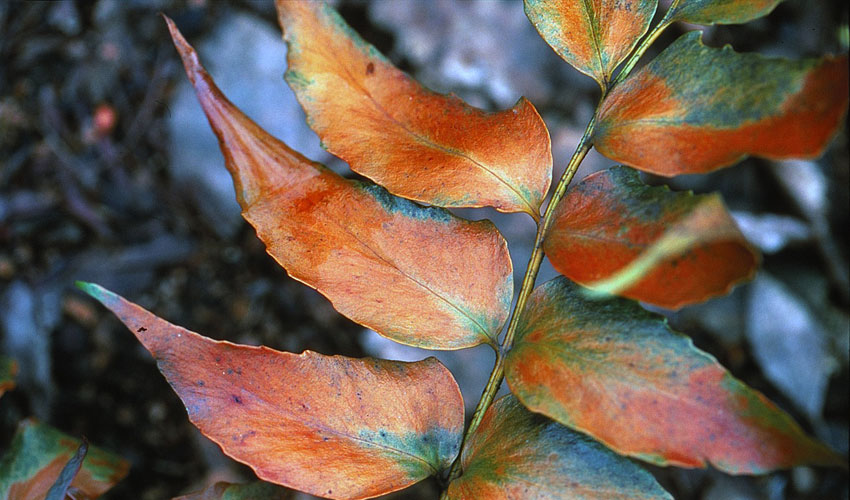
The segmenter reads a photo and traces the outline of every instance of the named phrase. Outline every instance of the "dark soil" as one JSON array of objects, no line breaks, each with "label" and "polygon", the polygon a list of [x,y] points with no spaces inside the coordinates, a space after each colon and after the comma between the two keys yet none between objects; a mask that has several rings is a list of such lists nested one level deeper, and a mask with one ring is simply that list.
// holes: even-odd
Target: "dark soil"
[{"label": "dark soil", "polygon": [[[289,278],[267,254],[247,223],[231,238],[220,237],[182,187],[172,182],[168,168],[170,143],[166,123],[175,84],[185,77],[158,11],[173,17],[188,40],[200,40],[236,11],[250,12],[274,26],[274,9],[264,3],[245,0],[229,4],[211,1],[141,0],[77,2],[0,2],[0,298],[0,316],[19,311],[20,301],[31,301],[33,315],[15,319],[49,340],[45,371],[21,369],[29,374],[0,401],[0,450],[7,445],[19,419],[33,415],[70,434],[80,436],[131,461],[131,473],[104,498],[164,499],[199,488],[217,479],[242,480],[253,477],[249,469],[226,458],[188,422],[183,405],[158,373],[150,357],[114,317],[72,287],[76,278],[100,283],[175,323],[210,337],[298,352],[305,350],[359,357],[366,355],[357,340],[362,328],[337,314],[321,295]],[[801,1],[780,6],[772,17],[749,25],[716,29],[712,45],[730,42],[741,52],[794,45],[783,54],[801,58],[839,50],[837,29],[847,27],[847,7],[841,2],[809,8]],[[781,275],[802,267],[826,279],[830,306],[848,313],[846,286],[829,261],[848,264],[848,158],[846,134],[838,136],[823,162],[830,181],[831,251],[813,243],[766,258],[765,266]],[[848,498],[847,471],[810,470],[812,485],[786,472],[757,478],[728,478],[712,471],[681,472],[655,469],[662,482],[677,498],[733,498],[709,495],[716,484],[745,496],[735,498],[814,499]],[[798,211],[787,196],[774,196],[781,188],[765,183],[767,163],[751,159],[736,176],[712,177],[731,205],[788,214]],[[744,342],[726,345],[695,326],[689,334],[737,375],[789,409],[788,399],[765,379]],[[395,36],[370,21],[365,1],[342,2],[341,11],[355,28],[387,54],[392,51]],[[835,425],[848,426],[847,365],[842,366],[829,387],[824,417]],[[426,482],[393,498],[436,498],[438,485]],[[419,69],[403,56],[396,62],[415,75]],[[547,109],[552,116],[570,117],[569,109]],[[592,103],[592,89],[576,96]]]}]

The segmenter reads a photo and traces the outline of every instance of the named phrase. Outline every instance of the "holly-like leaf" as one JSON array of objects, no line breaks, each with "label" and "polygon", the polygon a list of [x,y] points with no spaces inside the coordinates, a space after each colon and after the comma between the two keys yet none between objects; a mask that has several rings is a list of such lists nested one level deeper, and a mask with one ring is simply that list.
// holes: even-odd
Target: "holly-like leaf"
[{"label": "holly-like leaf", "polygon": [[455,217],[443,209],[423,206],[391,195],[381,187],[344,179],[318,163],[311,162],[265,132],[226,99],[200,64],[196,54],[169,19],[171,33],[202,106],[220,142],[246,220],[253,225],[270,253],[294,278],[318,290],[330,300],[339,312],[391,339],[405,344],[434,349],[456,349],[493,341],[507,317],[513,291],[512,268],[505,240],[489,220],[473,222]]},{"label": "holly-like leaf", "polygon": [[173,500],[288,500],[293,497],[292,491],[267,482],[258,481],[253,483],[241,484],[235,484],[224,482],[219,482],[214,484],[203,490],[174,498]]},{"label": "holly-like leaf", "polygon": [[754,275],[759,258],[740,232],[718,195],[694,195],[689,192],[672,192],[666,187],[649,187],[641,181],[637,172],[627,167],[615,167],[588,176],[569,191],[556,209],[553,224],[544,243],[544,249],[553,266],[562,274],[575,281],[601,292],[614,293],[660,306],[673,309],[726,293],[736,284]]},{"label": "holly-like leaf", "polygon": [[18,370],[17,363],[12,359],[4,356],[0,356],[0,396],[2,396],[5,392],[13,389],[16,385],[15,380]]},{"label": "holly-like leaf", "polygon": [[705,25],[720,24],[734,24],[745,23],[754,19],[768,15],[782,0],[681,0],[675,5],[671,7],[670,19]]},{"label": "holly-like leaf", "polygon": [[598,151],[616,161],[650,172],[667,176],[689,173],[703,173],[734,164],[749,155],[775,159],[800,157],[813,158],[821,154],[841,123],[848,104],[848,55],[795,61],[736,52],[727,46],[719,50],[702,45],[700,32],[691,32],[682,36],[644,67],[631,75],[609,93],[599,108],[593,141]]},{"label": "holly-like leaf", "polygon": [[541,415],[526,410],[513,396],[507,395],[498,400],[487,410],[479,427],[471,437],[462,455],[463,474],[449,485],[448,498],[454,500],[504,499],[625,500],[673,499],[656,482],[652,475],[625,458],[614,453],[589,437],[569,429]]},{"label": "holly-like leaf", "polygon": [[279,0],[277,4],[279,19],[288,46],[286,79],[306,112],[309,125],[320,137],[325,148],[347,162],[353,170],[373,180],[399,196],[442,207],[470,207],[491,206],[503,212],[527,212],[536,219],[551,180],[552,159],[549,134],[541,118],[530,102],[523,98],[511,109],[496,113],[488,113],[468,105],[455,96],[434,94],[393,66],[373,47],[360,38],[333,9],[322,2],[310,2]]},{"label": "holly-like leaf", "polygon": [[507,354],[505,372],[510,389],[526,407],[594,437],[617,452],[661,465],[700,467],[710,464],[729,473],[758,473],[805,464],[822,465],[842,465],[845,459],[805,435],[798,425],[765,397],[733,377],[714,358],[696,348],[689,338],[671,331],[662,317],[648,312],[632,301],[615,298],[598,302],[585,299],[578,286],[558,277],[534,291],[521,317],[513,349]]},{"label": "holly-like leaf", "polygon": [[594,78],[603,88],[607,88],[616,67],[625,59],[641,37],[646,33],[657,7],[657,0],[601,0],[587,1],[565,0],[524,0],[526,14],[541,36],[563,59],[580,71]]},{"label": "holly-like leaf", "polygon": [[323,497],[345,499],[369,498],[404,488],[449,466],[458,452],[463,429],[464,407],[459,389],[450,372],[433,357],[415,363],[321,355],[307,350],[300,355],[221,341],[215,341],[169,323],[138,306],[94,284],[80,283],[80,287],[116,314],[154,356],[160,370],[186,406],[190,421],[221,447],[227,455],[252,467],[261,479]]},{"label": "holly-like leaf", "polygon": [[[59,477],[66,465],[74,456],[81,444],[79,440],[71,437],[49,426],[30,419],[21,422],[8,450],[0,462],[0,500],[43,500]],[[90,446],[78,472],[74,476],[66,491],[73,494],[73,498],[94,499],[102,495],[128,474],[129,464],[119,457],[93,446]]]}]

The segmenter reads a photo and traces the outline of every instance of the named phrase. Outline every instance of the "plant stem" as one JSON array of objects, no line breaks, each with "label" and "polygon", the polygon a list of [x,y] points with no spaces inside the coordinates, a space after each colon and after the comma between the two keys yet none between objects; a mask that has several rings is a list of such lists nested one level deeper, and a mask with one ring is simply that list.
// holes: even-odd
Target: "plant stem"
[{"label": "plant stem", "polygon": [[[506,334],[496,353],[496,363],[474,412],[471,422],[464,435],[461,447],[462,452],[469,438],[477,429],[485,412],[492,403],[504,377],[504,359],[513,342],[520,316],[533,289],[543,256],[543,244],[545,236],[553,221],[555,209],[563,197],[579,166],[592,146],[591,137],[595,124],[595,118],[589,122],[577,147],[549,202],[538,227],[532,252]],[[460,452],[452,465],[448,478],[449,483],[460,475]],[[447,499],[447,490],[442,493],[441,499]]]},{"label": "plant stem", "polygon": [[639,60],[646,51],[663,32],[670,25],[674,22],[673,15],[680,0],[674,0],[663,17],[647,36],[646,36],[632,53],[620,72],[610,85],[609,89],[617,85],[629,75]]}]

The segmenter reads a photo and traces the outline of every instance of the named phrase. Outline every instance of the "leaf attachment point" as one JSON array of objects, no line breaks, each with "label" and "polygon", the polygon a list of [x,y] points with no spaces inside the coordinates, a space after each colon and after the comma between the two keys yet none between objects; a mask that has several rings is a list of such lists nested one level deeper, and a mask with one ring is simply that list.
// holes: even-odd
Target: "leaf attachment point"
[{"label": "leaf attachment point", "polygon": [[[173,38],[201,104],[220,143],[245,219],[256,229],[269,254],[293,277],[324,294],[339,312],[397,342],[430,349],[457,349],[493,342],[508,316],[513,290],[512,268],[505,240],[490,221],[467,221],[437,207],[427,207],[393,196],[379,186],[344,179],[321,164],[311,162],[264,131],[227,100],[198,61],[197,55],[172,22],[166,18]],[[309,2],[292,2],[300,6]]]},{"label": "leaf attachment point", "polygon": [[549,134],[539,114],[528,100],[522,97],[512,109],[491,113],[470,106],[454,95],[442,95],[432,92],[395,67],[374,48],[358,36],[331,7],[322,2],[278,0],[277,7],[279,20],[288,46],[286,79],[307,114],[308,123],[321,139],[324,147],[347,162],[353,170],[373,180],[398,196],[442,207],[472,207],[491,206],[503,212],[526,212],[539,220],[539,209],[551,181],[552,160]]},{"label": "leaf attachment point", "polygon": [[464,416],[462,396],[450,372],[434,358],[412,363],[322,355],[307,350],[300,355],[221,341],[215,341],[169,323],[138,306],[94,284],[82,284],[84,290],[116,314],[154,357],[160,370],[186,406],[190,421],[221,447],[227,455],[252,467],[261,479],[323,497],[339,499],[366,499],[402,489],[449,466],[459,450]]},{"label": "leaf attachment point", "polygon": [[647,65],[629,76],[609,93],[599,107],[593,141],[598,151],[609,158],[645,171],[665,176],[708,172],[736,163],[750,155],[773,159],[796,158],[814,158],[820,156],[841,124],[848,105],[848,55],[795,61],[746,53],[736,53],[728,46],[718,49],[703,45],[699,31],[684,34]]},{"label": "leaf attachment point", "polygon": [[672,500],[671,496],[660,487],[649,473],[585,435],[571,430],[541,415],[532,413],[522,406],[511,394],[495,402],[487,411],[477,431],[471,438],[462,458],[463,475],[450,484],[447,495],[450,500],[509,499],[591,500]]},{"label": "leaf attachment point", "polygon": [[570,190],[557,208],[552,228],[544,243],[544,249],[553,266],[565,276],[592,289],[599,294],[617,294],[663,307],[674,309],[727,293],[734,285],[753,277],[760,259],[739,230],[718,195],[694,195],[689,192],[672,192],[666,187],[649,187],[641,181],[637,172],[627,167],[614,167],[588,176]]},{"label": "leaf attachment point", "polygon": [[588,301],[578,286],[562,277],[543,284],[534,292],[520,320],[516,341],[506,358],[505,375],[512,392],[528,408],[592,436],[617,452],[660,465],[703,467],[710,465],[732,474],[754,474],[801,465],[841,466],[847,463],[841,456],[804,434],[792,418],[758,392],[731,376],[714,358],[696,348],[689,338],[671,331],[662,317],[648,312],[632,301],[621,299]]}]

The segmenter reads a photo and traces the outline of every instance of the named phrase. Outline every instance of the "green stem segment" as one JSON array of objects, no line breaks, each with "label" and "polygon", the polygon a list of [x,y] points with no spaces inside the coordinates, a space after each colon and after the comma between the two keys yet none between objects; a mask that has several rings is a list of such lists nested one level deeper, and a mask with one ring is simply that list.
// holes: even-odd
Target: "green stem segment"
[{"label": "green stem segment", "polygon": [[[482,419],[485,412],[492,403],[504,377],[504,364],[505,354],[510,350],[515,336],[520,314],[524,309],[529,296],[533,290],[535,282],[543,256],[543,243],[546,235],[553,221],[555,209],[563,197],[579,166],[589,151],[592,145],[591,138],[595,124],[595,117],[589,123],[558,185],[549,202],[537,230],[534,246],[506,334],[496,353],[496,363],[482,395],[475,410],[470,424],[464,435],[461,451],[463,450],[469,437],[474,434]],[[449,483],[461,474],[460,453],[452,465],[448,478]],[[441,499],[447,499],[447,494],[444,490]]]},{"label": "green stem segment", "polygon": [[[596,121],[595,116],[588,124],[582,137],[543,214],[542,221],[538,221],[538,226],[533,249],[505,337],[496,350],[496,360],[495,365],[475,410],[469,426],[464,435],[461,450],[452,465],[447,480],[448,485],[461,474],[461,456],[469,438],[474,434],[480,424],[484,414],[492,403],[503,381],[505,356],[512,346],[520,316],[533,289],[543,258],[543,243],[553,221],[555,210],[563,198],[580,165],[592,146],[592,136]],[[605,89],[599,103],[603,101],[609,90],[626,78],[649,47],[674,20],[674,13],[680,0],[674,0],[672,4],[661,20],[633,51],[623,68],[611,84]],[[441,500],[447,500],[447,488],[441,496]]]},{"label": "green stem segment", "polygon": [[632,53],[620,72],[609,87],[609,89],[617,85],[629,75],[639,60],[647,50],[664,31],[668,27],[675,21],[674,15],[680,0],[674,0],[662,19],[642,41]]}]

